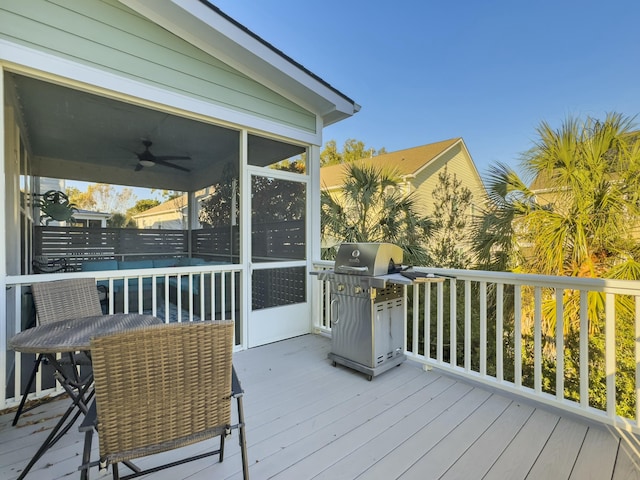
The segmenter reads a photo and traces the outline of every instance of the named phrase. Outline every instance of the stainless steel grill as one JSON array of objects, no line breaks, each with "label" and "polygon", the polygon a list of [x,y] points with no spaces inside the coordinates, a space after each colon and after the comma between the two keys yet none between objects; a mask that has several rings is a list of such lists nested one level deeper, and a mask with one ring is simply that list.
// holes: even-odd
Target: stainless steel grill
[{"label": "stainless steel grill", "polygon": [[401,247],[386,243],[345,243],[340,246],[336,259],[334,270],[314,272],[321,280],[330,281],[332,332],[332,349],[328,356],[334,363],[346,366],[366,374],[370,380],[375,376],[393,367],[401,364],[406,358],[403,352],[404,338],[403,322],[405,313],[403,284],[412,284],[410,280],[395,274],[400,270],[403,256]]}]

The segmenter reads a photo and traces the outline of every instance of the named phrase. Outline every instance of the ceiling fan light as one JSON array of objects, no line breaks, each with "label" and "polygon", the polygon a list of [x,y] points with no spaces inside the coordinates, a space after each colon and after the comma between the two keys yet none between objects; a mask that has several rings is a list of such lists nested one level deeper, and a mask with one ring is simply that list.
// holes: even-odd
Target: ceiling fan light
[{"label": "ceiling fan light", "polygon": [[154,162],[150,160],[139,160],[139,164],[145,167],[151,167],[155,165],[155,162]]}]

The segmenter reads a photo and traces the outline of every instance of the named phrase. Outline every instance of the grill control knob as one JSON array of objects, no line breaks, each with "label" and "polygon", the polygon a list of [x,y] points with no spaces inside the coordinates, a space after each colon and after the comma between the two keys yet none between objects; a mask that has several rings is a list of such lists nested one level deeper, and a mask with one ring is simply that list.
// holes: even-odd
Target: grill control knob
[{"label": "grill control knob", "polygon": [[355,286],[354,289],[354,293],[358,294],[362,292],[362,287],[360,286]]},{"label": "grill control knob", "polygon": [[340,292],[345,290],[345,285],[343,284],[338,284],[337,286],[337,290],[340,291]]}]

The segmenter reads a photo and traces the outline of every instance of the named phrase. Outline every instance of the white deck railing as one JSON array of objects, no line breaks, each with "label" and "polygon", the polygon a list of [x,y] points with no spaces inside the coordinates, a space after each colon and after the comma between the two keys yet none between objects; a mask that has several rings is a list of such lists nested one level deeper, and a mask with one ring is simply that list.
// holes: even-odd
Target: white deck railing
[{"label": "white deck railing", "polygon": [[[35,311],[30,308],[30,294],[27,288],[34,283],[63,279],[88,277],[95,278],[98,284],[105,286],[108,292],[102,308],[109,314],[118,312],[151,314],[168,322],[184,322],[202,319],[229,319],[235,321],[240,307],[236,294],[237,277],[242,270],[240,265],[215,265],[92,272],[75,272],[7,277],[6,329],[0,336],[1,344],[5,344],[14,335],[33,322]],[[28,376],[31,372],[33,355],[22,355],[5,347],[0,352],[0,409],[12,407],[19,402]],[[35,383],[35,390],[30,394],[29,399],[37,399],[63,390],[52,382],[52,375],[42,375],[39,371]]]},{"label": "white deck railing", "polygon": [[[637,401],[640,390],[640,282],[517,274],[483,271],[415,268],[424,272],[452,276],[441,283],[426,283],[406,289],[406,353],[410,358],[436,368],[635,433],[640,433],[640,406]],[[330,310],[322,307],[329,304],[329,285],[318,282],[318,299],[325,299],[316,303],[317,331],[331,331]],[[604,299],[599,318],[590,318],[588,298],[591,294]],[[554,300],[572,298],[575,315],[569,313],[569,303]],[[631,308],[620,311],[616,306],[623,298]],[[331,262],[321,262],[315,268],[330,268]],[[570,334],[566,330],[568,320],[575,320]],[[559,318],[554,327],[548,320]]]},{"label": "white deck railing", "polygon": [[[407,288],[406,353],[415,360],[460,376],[636,433],[640,433],[640,407],[637,400],[640,389],[640,282],[514,274],[482,271],[431,269],[418,269],[426,272],[456,277],[443,282]],[[71,277],[92,277],[108,286],[107,311],[150,313],[169,321],[190,321],[200,318],[235,318],[239,306],[235,295],[238,276],[243,267],[236,265],[207,265],[160,269],[19,276],[7,277],[7,327],[0,339],[4,343],[25,325],[22,288],[33,283]],[[5,348],[0,354],[0,409],[17,404],[22,387],[20,380],[32,363],[22,361],[21,355]],[[331,332],[330,311],[321,306],[330,304],[327,284],[311,279],[313,290],[315,327],[317,331]],[[574,335],[567,335],[564,327],[570,316],[565,310],[565,302],[555,302],[553,298],[563,298],[574,293],[578,303]],[[587,297],[596,294],[602,295],[601,319],[590,318]],[[56,388],[43,388],[39,375],[32,399],[51,393]],[[548,336],[549,328],[544,328],[551,313],[560,320]],[[615,306],[621,298],[633,307],[622,312]],[[315,268],[331,268],[332,262],[319,262]],[[600,326],[599,331],[589,331],[589,326]],[[589,384],[595,373],[597,384]],[[10,385],[8,374],[13,371]]]}]

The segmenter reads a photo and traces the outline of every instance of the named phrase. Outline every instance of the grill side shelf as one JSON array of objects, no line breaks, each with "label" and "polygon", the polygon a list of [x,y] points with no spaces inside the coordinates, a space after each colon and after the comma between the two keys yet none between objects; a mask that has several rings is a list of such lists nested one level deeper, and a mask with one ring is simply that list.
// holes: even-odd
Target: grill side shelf
[{"label": "grill side shelf", "polygon": [[[377,276],[360,275],[337,273],[333,270],[324,270],[322,271],[313,271],[309,274],[318,276],[319,280],[334,282],[338,282],[347,285],[359,285],[365,288],[385,288],[388,283],[403,285],[410,285],[418,283],[434,283],[443,282],[448,278],[454,278],[437,275],[428,274],[421,272],[406,272],[389,274]],[[414,275],[406,276],[409,273],[413,273],[416,277],[411,279]]]},{"label": "grill side shelf", "polygon": [[357,275],[337,273],[333,270],[325,270],[323,271],[314,271],[309,273],[312,275],[317,275],[319,280],[341,283],[347,285],[358,285],[364,288],[384,288],[386,285],[386,278],[389,275],[381,276],[375,276]]}]

